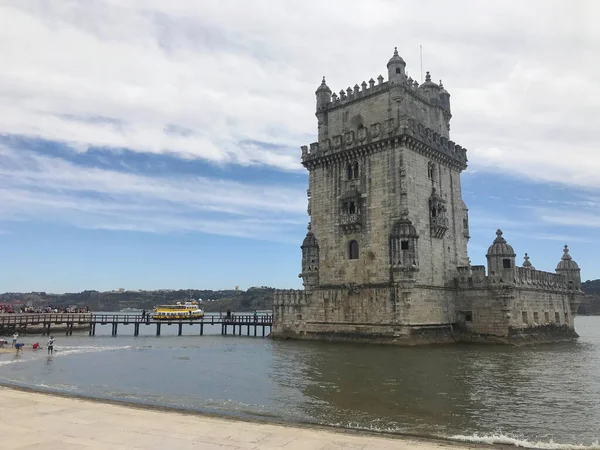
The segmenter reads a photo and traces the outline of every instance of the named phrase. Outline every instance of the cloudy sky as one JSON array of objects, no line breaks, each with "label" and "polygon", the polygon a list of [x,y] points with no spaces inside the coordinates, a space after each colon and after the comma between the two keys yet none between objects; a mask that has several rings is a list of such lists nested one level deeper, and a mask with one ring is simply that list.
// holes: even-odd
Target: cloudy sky
[{"label": "cloudy sky", "polygon": [[442,81],[452,96],[451,137],[468,150],[469,168],[463,175],[464,198],[470,208],[472,235],[469,253],[474,264],[483,264],[486,249],[500,226],[521,260],[525,251],[538,269],[553,270],[567,242],[586,279],[600,278],[600,155],[598,127],[600,120],[600,29],[596,23],[600,10],[599,1],[448,1],[206,0],[0,0],[0,291],[76,291],[85,289],[224,288],[263,285],[300,288],[300,243],[305,233],[307,176],[299,161],[299,146],[315,141],[314,92],[324,74],[334,92],[386,72],[385,65],[396,45],[414,79],[420,79],[419,45],[423,46],[424,69]]}]

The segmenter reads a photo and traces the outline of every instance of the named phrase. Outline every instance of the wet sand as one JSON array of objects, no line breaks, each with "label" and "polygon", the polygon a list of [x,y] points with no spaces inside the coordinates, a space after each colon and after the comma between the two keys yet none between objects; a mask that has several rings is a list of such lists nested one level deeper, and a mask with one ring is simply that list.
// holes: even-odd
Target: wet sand
[{"label": "wet sand", "polygon": [[486,448],[486,445],[472,445],[442,441],[330,429],[326,427],[281,425],[235,420],[194,413],[188,413],[87,400],[0,387],[0,433],[3,449],[43,449],[47,450],[98,449],[124,450],[129,449],[167,449],[171,450],[196,449],[219,450],[256,449],[273,450],[277,449],[298,450],[399,450],[412,449],[421,450]]}]

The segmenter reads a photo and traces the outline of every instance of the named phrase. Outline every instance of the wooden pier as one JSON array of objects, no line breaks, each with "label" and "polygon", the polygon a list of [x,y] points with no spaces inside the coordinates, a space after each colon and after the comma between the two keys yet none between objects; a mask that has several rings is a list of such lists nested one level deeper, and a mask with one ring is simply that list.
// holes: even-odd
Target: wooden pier
[{"label": "wooden pier", "polygon": [[221,325],[221,335],[256,336],[267,336],[272,329],[273,315],[236,315],[232,317],[218,317],[213,315],[192,319],[162,320],[154,319],[150,316],[117,314],[97,314],[83,313],[79,314],[61,313],[49,313],[39,314],[25,313],[23,314],[0,314],[0,332],[13,331],[13,330],[26,332],[28,327],[42,330],[42,335],[50,335],[54,325],[61,326],[61,331],[65,331],[67,336],[73,334],[74,328],[81,329],[89,329],[89,335],[93,337],[96,333],[96,325],[112,325],[111,336],[118,336],[118,325],[133,325],[133,336],[139,336],[140,327],[154,326],[156,336],[160,336],[162,326],[178,325],[178,336],[183,335],[183,326],[199,326],[199,335],[204,335],[204,325]]}]

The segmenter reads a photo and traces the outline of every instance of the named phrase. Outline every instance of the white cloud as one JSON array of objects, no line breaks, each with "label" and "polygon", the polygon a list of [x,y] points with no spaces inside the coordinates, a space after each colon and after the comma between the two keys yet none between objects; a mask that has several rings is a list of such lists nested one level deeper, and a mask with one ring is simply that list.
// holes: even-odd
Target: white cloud
[{"label": "white cloud", "polygon": [[[93,146],[130,149],[138,152],[171,153],[188,158],[199,158],[217,163],[264,164],[287,170],[300,170],[298,146],[314,140],[316,127],[313,92],[324,73],[335,91],[385,72],[385,64],[394,45],[398,45],[412,75],[418,77],[419,44],[423,44],[426,68],[437,78],[443,78],[453,100],[452,138],[470,150],[471,167],[520,175],[538,180],[599,187],[595,129],[600,117],[600,67],[595,56],[600,52],[600,32],[595,22],[600,5],[592,0],[578,2],[578,8],[560,1],[503,1],[407,2],[384,0],[338,2],[334,1],[212,0],[75,0],[56,2],[37,0],[7,0],[0,7],[0,53],[4,56],[0,76],[0,133],[32,136],[69,143],[78,152]],[[275,146],[241,145],[242,141],[267,142]]]},{"label": "white cloud", "polygon": [[284,188],[277,186],[260,186],[203,177],[154,177],[102,169],[77,166],[64,160],[0,146],[0,209],[3,213],[3,220],[29,220],[64,223],[86,228],[140,231],[162,233],[191,231],[278,241],[294,241],[297,227],[306,222],[306,200],[304,190]]}]

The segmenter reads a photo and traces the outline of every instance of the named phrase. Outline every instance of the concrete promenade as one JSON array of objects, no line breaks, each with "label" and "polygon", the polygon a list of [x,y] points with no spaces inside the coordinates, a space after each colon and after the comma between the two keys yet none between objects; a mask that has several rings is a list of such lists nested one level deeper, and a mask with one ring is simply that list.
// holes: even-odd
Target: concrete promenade
[{"label": "concrete promenade", "polygon": [[486,446],[473,446],[408,438],[392,438],[352,432],[340,432],[314,427],[287,426],[232,420],[200,415],[139,408],[22,391],[0,387],[0,448],[7,450],[41,449],[46,450],[73,450],[100,449],[121,450],[144,449],[179,450],[189,449],[220,450],[255,449],[274,450],[396,450],[415,449],[420,450],[481,448]]}]

